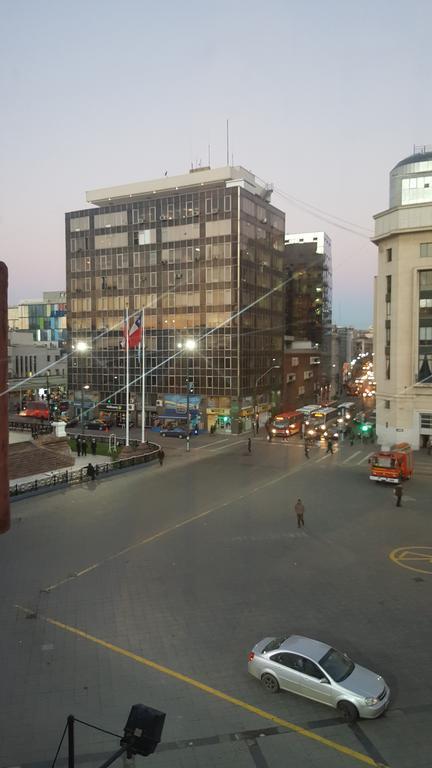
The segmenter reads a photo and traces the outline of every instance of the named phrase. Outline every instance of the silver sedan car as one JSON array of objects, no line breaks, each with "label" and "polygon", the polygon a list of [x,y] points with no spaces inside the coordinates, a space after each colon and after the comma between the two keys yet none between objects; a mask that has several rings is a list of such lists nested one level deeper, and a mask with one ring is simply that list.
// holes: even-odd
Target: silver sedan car
[{"label": "silver sedan car", "polygon": [[365,718],[376,718],[386,710],[390,701],[390,690],[382,677],[352,661],[347,655],[322,642],[296,635],[286,637],[274,638],[268,637],[257,643],[248,656],[248,672],[261,681],[266,690],[275,693],[282,689],[322,703],[339,710],[345,722],[355,722],[359,716]]}]

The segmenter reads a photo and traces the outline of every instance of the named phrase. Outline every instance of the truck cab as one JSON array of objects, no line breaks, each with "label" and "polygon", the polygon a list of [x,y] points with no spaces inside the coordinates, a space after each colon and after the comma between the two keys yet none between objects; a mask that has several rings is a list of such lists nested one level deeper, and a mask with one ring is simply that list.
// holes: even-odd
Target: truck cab
[{"label": "truck cab", "polygon": [[389,450],[382,450],[373,454],[369,461],[370,469],[370,479],[377,482],[385,482],[393,484],[398,484],[405,480],[410,479],[413,474],[413,452],[411,446],[407,443],[394,444]]}]

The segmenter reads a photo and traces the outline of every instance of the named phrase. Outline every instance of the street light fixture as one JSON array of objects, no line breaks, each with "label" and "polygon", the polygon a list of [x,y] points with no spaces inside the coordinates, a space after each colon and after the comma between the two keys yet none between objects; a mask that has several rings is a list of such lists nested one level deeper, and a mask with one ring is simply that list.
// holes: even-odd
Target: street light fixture
[{"label": "street light fixture", "polygon": [[256,379],[255,384],[255,415],[256,417],[258,403],[257,386],[260,381],[270,372],[274,369],[279,369],[282,367],[278,364],[274,364],[264,372],[261,376]]},{"label": "street light fixture", "polygon": [[[187,373],[186,384],[187,389],[186,396],[186,450],[190,452],[190,396],[194,391],[194,382],[190,378],[188,369]],[[179,350],[184,349],[189,352],[193,352],[197,348],[197,344],[196,340],[192,338],[187,338],[184,343],[180,342],[176,345]]]},{"label": "street light fixture", "polygon": [[[89,385],[85,385],[81,384],[81,412],[80,417],[81,429],[84,430],[84,389],[88,390],[90,387]],[[90,348],[87,342],[83,340],[78,340],[74,348],[76,352],[78,352],[81,356],[85,354]]]}]

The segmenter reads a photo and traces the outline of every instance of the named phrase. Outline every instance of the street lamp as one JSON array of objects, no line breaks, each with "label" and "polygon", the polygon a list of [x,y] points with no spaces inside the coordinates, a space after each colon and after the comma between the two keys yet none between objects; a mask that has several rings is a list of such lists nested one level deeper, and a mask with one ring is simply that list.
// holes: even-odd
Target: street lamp
[{"label": "street lamp", "polygon": [[[82,431],[84,428],[84,389],[88,390],[90,388],[89,385],[85,385],[81,384],[81,409],[80,420]],[[78,340],[74,348],[77,353],[82,356],[89,350],[89,346],[86,341]]]},{"label": "street lamp", "polygon": [[[279,369],[282,367],[278,364],[274,364],[269,368],[260,376],[256,379],[255,384],[255,415],[256,417],[258,403],[257,402],[258,397],[257,392],[257,386],[260,381],[270,372],[274,369]],[[274,363],[275,359],[273,359]]]},{"label": "street lamp", "polygon": [[[188,366],[186,382],[187,391],[186,394],[186,450],[190,452],[190,396],[194,391],[194,382],[190,379],[189,372],[189,363]],[[178,349],[184,349],[191,353],[197,348],[197,342],[192,338],[187,338],[184,343],[180,342],[176,345]]]}]

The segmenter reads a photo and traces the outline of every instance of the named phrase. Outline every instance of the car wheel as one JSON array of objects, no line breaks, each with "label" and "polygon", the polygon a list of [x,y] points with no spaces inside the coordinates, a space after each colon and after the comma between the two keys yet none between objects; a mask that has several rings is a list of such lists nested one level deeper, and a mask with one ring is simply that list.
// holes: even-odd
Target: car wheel
[{"label": "car wheel", "polygon": [[183,435],[181,434],[179,434],[178,437],[179,439],[183,439]]},{"label": "car wheel", "polygon": [[162,437],[166,437],[166,433],[162,432],[160,432],[160,436]]},{"label": "car wheel", "polygon": [[337,706],[337,708],[341,714],[344,722],[350,723],[354,723],[358,720],[359,714],[357,708],[351,703],[347,701],[340,701]]},{"label": "car wheel", "polygon": [[269,673],[262,674],[261,680],[262,684],[267,691],[271,693],[278,693],[280,688],[277,680],[274,676]]}]

